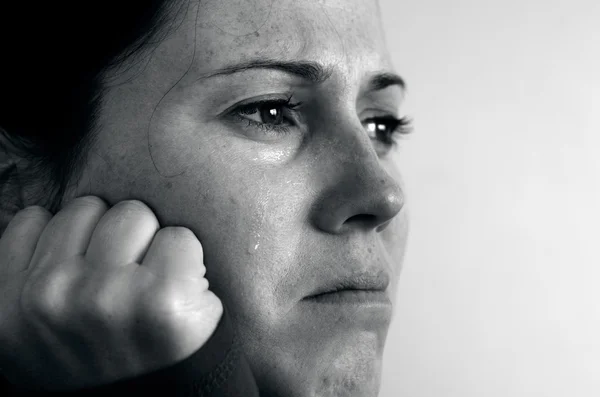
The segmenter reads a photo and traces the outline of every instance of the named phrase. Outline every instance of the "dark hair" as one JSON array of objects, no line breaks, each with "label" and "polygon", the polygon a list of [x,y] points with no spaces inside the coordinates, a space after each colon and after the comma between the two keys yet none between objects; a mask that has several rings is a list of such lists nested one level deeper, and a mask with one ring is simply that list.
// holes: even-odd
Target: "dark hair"
[{"label": "dark hair", "polygon": [[[57,210],[69,180],[76,175],[93,136],[97,111],[102,98],[102,78],[107,70],[118,66],[135,54],[148,47],[153,41],[160,40],[173,16],[186,8],[186,2],[170,0],[123,1],[108,0],[101,2],[4,1],[0,8],[0,131],[28,162],[29,166],[26,174],[32,176],[32,181],[41,181],[45,197],[39,197],[40,203],[53,212]],[[7,183],[9,170],[5,168],[3,176],[0,168],[0,184]]]}]

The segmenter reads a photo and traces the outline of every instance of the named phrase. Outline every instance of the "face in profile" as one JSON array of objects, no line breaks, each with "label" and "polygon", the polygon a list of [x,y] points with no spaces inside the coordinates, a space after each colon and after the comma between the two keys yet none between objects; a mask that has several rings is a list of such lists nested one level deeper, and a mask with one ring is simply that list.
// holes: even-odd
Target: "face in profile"
[{"label": "face in profile", "polygon": [[[99,195],[112,204],[125,199],[141,199],[154,210],[162,226],[175,225],[191,228],[202,243],[210,288],[221,298],[234,322],[258,383],[264,395],[299,396],[373,396],[378,391],[382,356],[404,250],[407,224],[403,193],[396,163],[395,130],[402,131],[399,108],[403,93],[402,82],[395,75],[384,40],[378,6],[374,0],[297,1],[293,0],[213,0],[188,3],[158,44],[121,68],[107,73],[105,97],[99,113],[95,140],[82,176],[69,193],[71,197],[88,194]],[[375,292],[316,295],[329,290],[373,288],[386,293]]]}]

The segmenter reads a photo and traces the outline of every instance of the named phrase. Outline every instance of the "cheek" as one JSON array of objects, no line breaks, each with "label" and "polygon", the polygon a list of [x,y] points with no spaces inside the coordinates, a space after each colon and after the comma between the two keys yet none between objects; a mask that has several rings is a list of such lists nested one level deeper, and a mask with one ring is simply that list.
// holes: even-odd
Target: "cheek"
[{"label": "cheek", "polygon": [[398,164],[393,160],[388,160],[384,165],[388,173],[400,184],[403,194],[404,205],[401,210],[382,233],[380,241],[384,246],[382,252],[386,252],[389,257],[389,263],[393,266],[391,268],[393,275],[391,289],[392,287],[392,295],[395,297],[397,286],[402,268],[407,247],[410,222],[406,196],[406,188],[404,184]]},{"label": "cheek", "polygon": [[162,222],[190,228],[198,237],[203,247],[205,264],[210,287],[224,302],[236,322],[261,332],[276,327],[281,311],[291,302],[285,276],[293,271],[301,251],[303,234],[301,210],[305,199],[296,189],[296,184],[288,183],[283,175],[256,169],[245,164],[245,168],[236,166],[242,159],[220,157],[189,164],[185,174],[174,178],[162,179],[157,186],[152,204]]},{"label": "cheek", "polygon": [[382,240],[381,240],[385,246],[385,251],[389,256],[389,263],[391,263],[392,279],[391,289],[393,298],[395,298],[397,291],[397,287],[402,269],[407,246],[409,227],[409,221],[407,208],[405,206],[398,215],[392,221],[388,228],[383,231]]}]

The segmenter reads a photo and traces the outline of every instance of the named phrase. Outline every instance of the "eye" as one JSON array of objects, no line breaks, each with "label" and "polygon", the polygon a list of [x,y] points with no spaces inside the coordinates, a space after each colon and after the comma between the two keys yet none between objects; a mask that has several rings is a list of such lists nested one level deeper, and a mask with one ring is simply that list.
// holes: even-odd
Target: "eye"
[{"label": "eye", "polygon": [[291,97],[287,99],[271,100],[259,101],[243,105],[239,107],[235,110],[235,114],[241,119],[247,122],[249,126],[257,127],[269,131],[273,131],[285,133],[289,127],[294,125],[294,110],[302,103],[291,103]]},{"label": "eye", "polygon": [[279,104],[262,104],[258,106],[248,107],[240,109],[240,114],[242,114],[255,117],[247,117],[255,120],[253,121],[259,122],[264,124],[277,125],[281,125],[285,121],[284,119],[282,106]]},{"label": "eye", "polygon": [[376,140],[388,146],[392,146],[398,143],[396,136],[400,135],[400,136],[409,134],[412,130],[411,121],[405,117],[399,119],[392,116],[383,116],[379,117],[375,117],[369,118],[363,121],[364,126],[372,140]]}]

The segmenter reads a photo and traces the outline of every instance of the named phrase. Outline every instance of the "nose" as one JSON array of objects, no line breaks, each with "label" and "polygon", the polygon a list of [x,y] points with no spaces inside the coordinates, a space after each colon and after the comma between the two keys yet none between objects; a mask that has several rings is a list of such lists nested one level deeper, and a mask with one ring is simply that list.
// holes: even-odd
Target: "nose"
[{"label": "nose", "polygon": [[321,155],[315,165],[320,176],[321,188],[313,213],[313,221],[319,229],[332,234],[340,234],[357,229],[383,231],[401,210],[404,204],[404,196],[399,179],[386,170],[386,161],[378,156],[371,140],[364,131],[362,125],[358,124],[336,134],[335,142],[329,142],[328,146],[332,150],[321,150]]}]

